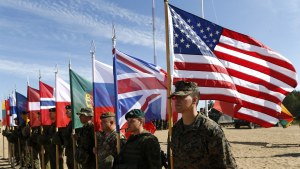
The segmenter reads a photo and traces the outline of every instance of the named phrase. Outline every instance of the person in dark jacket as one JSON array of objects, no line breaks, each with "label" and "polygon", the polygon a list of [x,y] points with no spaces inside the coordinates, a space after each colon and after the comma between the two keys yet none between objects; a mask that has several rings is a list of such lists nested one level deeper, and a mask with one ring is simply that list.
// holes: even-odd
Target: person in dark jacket
[{"label": "person in dark jacket", "polygon": [[145,114],[142,110],[138,109],[133,109],[124,116],[128,123],[128,129],[132,134],[128,139],[117,158],[116,157],[114,168],[117,169],[161,169],[161,151],[159,143],[157,138],[153,135],[144,129],[145,119]]},{"label": "person in dark jacket", "polygon": [[79,115],[80,120],[83,125],[83,126],[79,132],[78,131],[77,147],[75,155],[75,158],[79,165],[79,168],[86,169],[95,169],[96,167],[96,160],[95,155],[93,152],[93,147],[95,146],[94,131],[94,125],[92,121],[92,117],[94,116],[93,109],[89,108],[81,108],[80,112],[76,114]]}]

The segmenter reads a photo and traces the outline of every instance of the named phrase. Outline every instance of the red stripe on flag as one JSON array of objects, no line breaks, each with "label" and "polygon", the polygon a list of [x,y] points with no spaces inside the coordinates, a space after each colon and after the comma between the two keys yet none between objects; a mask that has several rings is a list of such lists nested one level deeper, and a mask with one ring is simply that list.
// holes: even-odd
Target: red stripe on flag
[{"label": "red stripe on flag", "polygon": [[284,65],[284,68],[288,69],[294,72],[296,72],[294,67],[288,62],[284,60],[282,60],[278,58],[262,55],[254,51],[248,51],[237,48],[233,46],[228,45],[223,43],[219,43],[218,46],[219,46],[232,50],[248,55],[249,55],[256,58],[264,60],[275,65]]},{"label": "red stripe on flag", "polygon": [[257,118],[253,116],[251,116],[237,112],[235,115],[236,118],[242,119],[247,121],[251,121],[254,122],[259,125],[267,128],[269,127],[273,127],[275,125],[273,124],[268,122],[261,119]]},{"label": "red stripe on flag", "polygon": [[285,95],[289,94],[288,93],[288,92],[281,88],[276,85],[272,84],[272,83],[256,77],[250,75],[230,68],[227,68],[228,71],[231,76],[241,79],[247,80],[247,81],[255,84],[259,84],[266,87],[267,88],[272,91],[281,93]]},{"label": "red stripe on flag", "polygon": [[118,80],[118,86],[122,86],[123,87],[119,87],[118,91],[119,95],[121,93],[125,93],[133,91],[145,90],[158,89],[165,89],[164,84],[160,83],[157,82],[161,82],[159,80],[154,77],[134,77],[136,78],[131,78],[120,80]]},{"label": "red stripe on flag", "polygon": [[223,27],[222,35],[228,37],[229,37],[236,40],[246,43],[257,46],[262,47],[268,49],[269,49],[268,47],[262,44],[262,43],[247,35],[242,34],[225,28]]},{"label": "red stripe on flag", "polygon": [[217,65],[209,64],[196,63],[180,62],[174,62],[174,69],[177,70],[186,70],[199,71],[216,72],[225,74],[229,74],[228,73],[226,69],[226,68]]},{"label": "red stripe on flag", "polygon": [[295,80],[279,72],[274,70],[269,67],[266,67],[259,64],[248,61],[244,59],[241,59],[225,53],[218,51],[213,52],[218,56],[218,58],[246,67],[256,71],[260,72],[277,79],[281,81],[286,83],[291,86],[295,86],[297,83]]},{"label": "red stripe on flag", "polygon": [[133,63],[132,62],[121,55],[117,55],[119,61],[123,62],[123,64],[125,64],[138,70],[144,73],[151,74],[152,74],[152,73],[141,67]]}]

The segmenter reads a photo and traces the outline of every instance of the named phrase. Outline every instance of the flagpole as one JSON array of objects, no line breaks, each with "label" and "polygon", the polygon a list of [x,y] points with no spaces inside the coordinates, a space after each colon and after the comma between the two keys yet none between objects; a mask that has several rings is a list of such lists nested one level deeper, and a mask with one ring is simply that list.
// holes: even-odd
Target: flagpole
[{"label": "flagpole", "polygon": [[[33,155],[33,148],[34,147],[30,146],[30,150],[31,160],[31,166],[34,166]],[[27,98],[29,96],[28,89],[29,85],[30,86],[29,82],[29,78],[27,75]],[[32,135],[32,128],[30,124],[30,133],[29,131],[30,138]],[[31,124],[31,116],[32,116],[30,112],[29,115],[30,122]],[[29,107],[29,102],[28,100],[27,107]],[[28,108],[27,109],[28,111]]]},{"label": "flagpole", "polygon": [[73,98],[72,95],[73,91],[72,93],[72,79],[70,75],[71,71],[71,59],[69,59],[69,72],[70,88],[71,100],[72,114],[72,135],[73,151],[73,157],[74,169],[77,169],[77,162],[75,158],[76,148],[76,138],[74,136],[76,135],[75,130],[75,120],[74,105],[74,101],[72,99]]},{"label": "flagpole", "polygon": [[[169,97],[171,93],[171,89],[172,81],[171,76],[170,59],[170,47],[169,36],[169,32],[168,9],[168,0],[164,0],[164,4],[165,20],[166,39],[166,59],[167,65],[168,83],[168,87],[167,91],[168,97],[169,98]],[[169,143],[170,143],[172,139],[172,132],[173,122],[172,105],[172,101],[173,100],[169,99],[167,104],[169,112],[168,113],[169,119],[168,117],[169,123],[169,136],[168,134],[169,141],[168,139]],[[170,167],[172,169],[173,169],[173,159],[172,150],[170,146],[169,145]]]},{"label": "flagpole", "polygon": [[[15,105],[16,103],[15,107],[16,105],[16,110],[18,122],[19,123],[18,125],[20,128],[20,121],[21,123],[20,117],[20,113],[18,111],[17,105],[18,105],[16,93],[16,84],[15,86],[15,93],[14,91],[15,95]],[[18,149],[20,161],[21,166],[23,166],[23,163],[21,151],[21,141],[19,137],[18,138]]]},{"label": "flagpole", "polygon": [[153,33],[153,43],[154,57],[154,63],[156,66],[157,62],[156,57],[156,52],[155,37],[155,0],[152,0],[152,19]]},{"label": "flagpole", "polygon": [[[44,156],[44,147],[45,146],[41,145],[41,152],[40,150],[41,156],[41,160],[42,166],[41,164],[42,168],[43,169],[45,169]],[[39,88],[41,88],[41,84],[40,86],[41,82],[41,72],[39,69]],[[43,135],[43,128],[42,123],[40,125],[40,134]],[[40,111],[40,122],[42,122],[41,119],[42,119],[42,114]]]},{"label": "flagpole", "polygon": [[113,62],[113,70],[114,82],[115,104],[115,113],[116,123],[117,141],[117,152],[119,155],[121,147],[120,146],[120,133],[119,116],[119,110],[118,93],[118,85],[116,69],[116,39],[116,35],[114,26],[113,24],[113,28],[112,33],[113,33],[112,40]]},{"label": "flagpole", "polygon": [[[56,168],[59,169],[59,148],[57,144],[56,147]],[[56,63],[56,69],[54,73],[55,73],[55,88],[57,89],[57,85],[56,87],[57,82],[58,66]],[[58,113],[56,108],[56,119],[55,124],[56,122],[55,126],[56,125],[55,131],[56,129],[56,133],[58,132],[57,121],[58,121],[57,118],[58,116],[57,115]],[[56,89],[55,91],[55,95],[56,105],[57,103],[57,91]],[[55,107],[57,108],[57,104]]]},{"label": "flagpole", "polygon": [[[208,118],[209,117],[208,112],[208,100],[203,101],[205,102],[205,109],[204,112],[205,110],[205,114]],[[204,17],[204,0],[201,0],[201,7],[202,11],[201,9],[201,15],[203,19]],[[207,79],[209,77],[206,77],[206,81]]]},{"label": "flagpole", "polygon": [[[96,126],[96,121],[99,119],[95,119],[95,118],[99,118],[100,117],[96,116],[95,105],[95,82],[94,84],[95,80],[95,73],[94,75],[95,69],[95,58],[96,48],[93,40],[92,40],[90,49],[90,53],[92,58],[92,68],[93,72],[92,70],[93,87],[93,101],[94,105],[93,103],[94,116],[94,141],[95,145],[94,146],[97,150],[97,143]],[[96,164],[96,168],[98,169],[98,156],[99,155],[95,154]]]}]

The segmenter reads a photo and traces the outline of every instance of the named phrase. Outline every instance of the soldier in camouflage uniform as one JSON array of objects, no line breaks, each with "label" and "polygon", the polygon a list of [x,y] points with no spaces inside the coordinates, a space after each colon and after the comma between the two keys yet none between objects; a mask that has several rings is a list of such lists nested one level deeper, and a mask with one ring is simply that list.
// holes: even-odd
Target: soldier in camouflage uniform
[{"label": "soldier in camouflage uniform", "polygon": [[170,96],[175,98],[175,103],[176,111],[182,113],[182,118],[174,126],[172,130],[172,139],[170,145],[173,153],[174,169],[185,169],[216,168],[220,169],[237,168],[235,160],[231,152],[231,148],[220,126],[205,116],[198,114],[196,109],[200,94],[196,83],[190,82],[178,81],[175,85],[175,92]]},{"label": "soldier in camouflage uniform", "polygon": [[40,169],[40,163],[41,165],[39,158],[39,153],[41,149],[39,144],[38,143],[38,137],[40,134],[40,128],[38,125],[37,127],[33,127],[31,128],[32,130],[30,137],[28,139],[28,147],[29,145],[32,149],[32,156],[33,164],[32,168],[35,169]]},{"label": "soldier in camouflage uniform", "polygon": [[93,114],[93,110],[90,108],[82,108],[79,113],[76,114],[79,115],[80,120],[83,125],[83,126],[79,132],[78,131],[77,147],[75,155],[75,158],[79,165],[79,168],[86,169],[95,169],[96,167],[96,161],[95,156],[93,152],[93,147],[95,146],[94,135],[94,125],[92,121]]},{"label": "soldier in camouflage uniform", "polygon": [[[49,110],[50,114],[50,118],[52,122],[53,123],[49,126],[44,126],[44,134],[39,136],[39,143],[43,145],[44,145],[45,151],[45,159],[46,159],[46,154],[47,154],[50,161],[50,165],[51,169],[56,169],[56,144],[58,147],[59,169],[63,169],[63,150],[61,136],[61,129],[58,130],[58,132],[56,132],[56,108],[52,108],[50,109]],[[47,163],[46,160],[45,160],[45,163]]]},{"label": "soldier in camouflage uniform", "polygon": [[[108,112],[104,113],[100,116],[102,129],[104,131],[100,132],[97,132],[97,148],[94,148],[94,153],[98,155],[98,162],[100,169],[110,169],[113,167],[113,163],[114,159],[117,155],[117,136],[116,127],[115,114],[111,112]],[[121,145],[125,144],[126,140],[124,135],[122,133],[120,137]]]},{"label": "soldier in camouflage uniform", "polygon": [[157,138],[153,135],[145,130],[143,126],[145,123],[145,116],[144,112],[138,109],[133,109],[126,114],[125,117],[128,123],[128,130],[133,133],[128,139],[126,143],[117,157],[114,164],[114,169],[161,169],[161,151],[159,143]]},{"label": "soldier in camouflage uniform", "polygon": [[73,147],[72,132],[72,114],[71,107],[72,106],[68,105],[64,108],[66,108],[66,113],[67,117],[71,119],[69,123],[66,128],[62,131],[62,136],[63,144],[65,147],[65,152],[67,167],[70,169],[74,169],[73,151]]}]

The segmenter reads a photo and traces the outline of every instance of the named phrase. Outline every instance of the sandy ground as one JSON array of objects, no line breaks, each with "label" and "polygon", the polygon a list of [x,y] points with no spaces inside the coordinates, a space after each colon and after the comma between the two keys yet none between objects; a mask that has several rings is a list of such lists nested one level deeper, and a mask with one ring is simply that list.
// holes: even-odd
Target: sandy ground
[{"label": "sandy ground", "polygon": [[[224,127],[223,129],[227,138],[232,146],[232,150],[239,168],[242,169],[281,169],[285,168],[290,169],[300,169],[300,130],[299,126],[292,126],[285,129],[280,127],[266,128],[249,129],[245,128],[239,129],[235,129],[231,127]],[[155,135],[159,138],[162,150],[166,151],[167,147],[167,133],[166,129],[161,131],[157,131]],[[3,160],[3,138],[1,134],[0,139],[0,168],[4,168],[6,169],[11,168],[7,160]],[[5,139],[5,150],[4,154],[6,159],[8,157],[7,146],[7,142]]]}]

